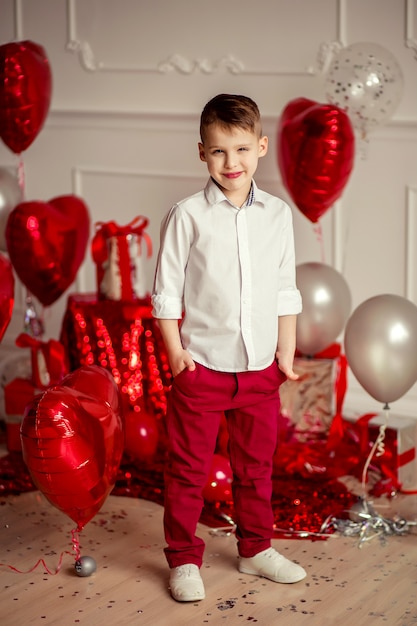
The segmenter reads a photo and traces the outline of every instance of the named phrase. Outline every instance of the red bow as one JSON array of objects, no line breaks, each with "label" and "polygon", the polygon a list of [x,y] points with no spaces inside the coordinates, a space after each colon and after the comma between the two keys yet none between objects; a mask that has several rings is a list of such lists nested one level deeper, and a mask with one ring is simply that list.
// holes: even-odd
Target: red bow
[{"label": "red bow", "polygon": [[[65,347],[58,341],[51,339],[47,342],[43,342],[26,333],[21,333],[17,338],[15,342],[18,347],[26,348],[30,348],[31,352],[32,380],[35,387],[40,389],[48,387],[50,385],[59,383],[67,373],[65,357]],[[41,363],[39,357],[39,351],[43,357],[47,371],[41,371]]]}]

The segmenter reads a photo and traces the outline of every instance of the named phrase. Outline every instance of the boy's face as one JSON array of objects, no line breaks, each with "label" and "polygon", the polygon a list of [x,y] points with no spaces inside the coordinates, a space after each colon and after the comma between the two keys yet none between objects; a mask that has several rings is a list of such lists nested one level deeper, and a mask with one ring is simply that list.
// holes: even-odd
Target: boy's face
[{"label": "boy's face", "polygon": [[244,129],[236,127],[226,129],[217,124],[212,124],[205,129],[204,144],[199,142],[199,154],[202,161],[207,163],[208,172],[221,188],[226,196],[237,206],[242,206],[249,192],[252,178],[257,168],[259,158],[267,154],[268,140],[266,136],[260,137],[256,134]]}]

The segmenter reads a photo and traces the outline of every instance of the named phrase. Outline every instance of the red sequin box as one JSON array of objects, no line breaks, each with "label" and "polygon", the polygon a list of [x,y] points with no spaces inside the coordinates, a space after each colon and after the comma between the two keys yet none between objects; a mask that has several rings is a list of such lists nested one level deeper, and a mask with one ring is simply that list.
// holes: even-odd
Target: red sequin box
[{"label": "red sequin box", "polygon": [[348,437],[356,442],[360,450],[361,468],[366,461],[371,449],[379,434],[381,426],[385,426],[385,435],[383,439],[383,455],[375,454],[371,462],[371,469],[373,465],[381,473],[383,478],[391,478],[405,490],[413,490],[417,488],[417,460],[416,453],[417,431],[417,421],[411,418],[388,414],[388,419],[384,412],[379,414],[355,415],[344,415],[343,419],[346,426],[345,432]]},{"label": "red sequin box", "polygon": [[96,364],[107,368],[112,374],[121,392],[125,410],[141,410],[141,406],[159,416],[166,411],[166,393],[171,383],[171,375],[160,331],[156,320],[152,316],[150,298],[131,302],[98,299],[96,294],[74,294],[69,297],[63,320],[60,339],[66,350],[69,369],[73,370],[82,365]]}]

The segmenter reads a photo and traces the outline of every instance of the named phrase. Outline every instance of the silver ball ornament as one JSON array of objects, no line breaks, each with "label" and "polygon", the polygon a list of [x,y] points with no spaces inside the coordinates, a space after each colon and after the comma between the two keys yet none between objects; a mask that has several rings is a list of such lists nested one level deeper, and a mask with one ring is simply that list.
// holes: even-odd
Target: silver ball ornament
[{"label": "silver ball ornament", "polygon": [[80,577],[87,577],[94,573],[97,567],[96,562],[92,557],[88,556],[81,556],[75,563],[75,570],[76,574]]}]

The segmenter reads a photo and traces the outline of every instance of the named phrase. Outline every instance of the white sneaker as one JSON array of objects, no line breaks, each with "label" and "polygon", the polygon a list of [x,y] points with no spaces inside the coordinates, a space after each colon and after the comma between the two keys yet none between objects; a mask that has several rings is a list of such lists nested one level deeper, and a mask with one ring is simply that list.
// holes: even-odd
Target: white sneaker
[{"label": "white sneaker", "polygon": [[281,583],[293,583],[303,580],[307,575],[306,571],[299,565],[287,559],[271,547],[259,553],[253,557],[249,558],[240,557],[239,562],[239,571],[242,573],[261,576],[273,581]]},{"label": "white sneaker", "polygon": [[193,564],[185,564],[171,569],[169,584],[172,597],[178,601],[185,602],[201,600],[205,598],[205,591],[203,582],[197,565]]}]

